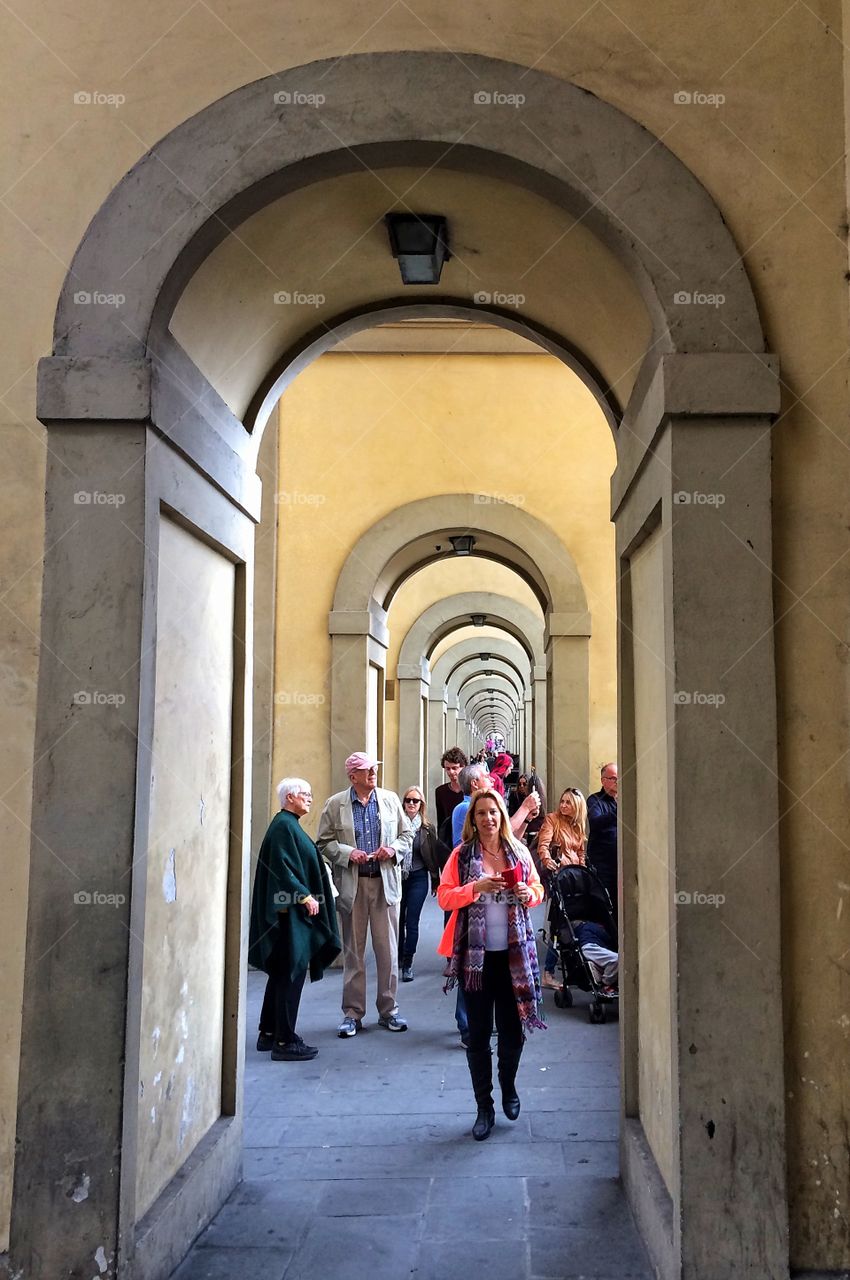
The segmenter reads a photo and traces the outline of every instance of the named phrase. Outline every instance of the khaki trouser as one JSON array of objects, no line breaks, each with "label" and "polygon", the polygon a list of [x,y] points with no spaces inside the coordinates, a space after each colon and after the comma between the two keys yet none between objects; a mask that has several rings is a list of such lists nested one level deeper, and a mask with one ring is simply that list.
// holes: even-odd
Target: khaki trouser
[{"label": "khaki trouser", "polygon": [[382,877],[359,877],[355,899],[350,913],[339,912],[344,948],[344,980],[342,1006],[344,1016],[362,1020],[366,1009],[366,973],[365,960],[367,928],[371,931],[371,939],[376,961],[377,977],[377,1007],[379,1016],[388,1017],[397,1013],[399,904],[388,905],[384,894]]}]

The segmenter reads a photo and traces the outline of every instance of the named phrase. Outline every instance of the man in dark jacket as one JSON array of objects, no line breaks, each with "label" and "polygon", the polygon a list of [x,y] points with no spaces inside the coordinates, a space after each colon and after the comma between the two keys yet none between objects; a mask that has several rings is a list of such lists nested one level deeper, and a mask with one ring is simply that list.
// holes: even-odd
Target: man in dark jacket
[{"label": "man in dark jacket", "polygon": [[260,1020],[257,1050],[270,1051],[274,1061],[305,1061],[316,1057],[319,1049],[305,1044],[295,1029],[302,991],[308,969],[312,982],[321,979],[324,971],[342,950],[329,878],[313,840],[300,828],[300,819],[311,811],[312,799],[310,784],[299,778],[285,778],[277,787],[281,811],[273,818],[260,849],[254,885],[250,927],[249,962],[267,973],[268,979]]},{"label": "man in dark jacket", "polygon": [[589,833],[586,856],[587,863],[594,869],[608,892],[612,902],[614,918],[616,922],[618,909],[617,862],[617,814],[618,772],[616,763],[608,763],[601,768],[601,790],[588,797],[587,804]]}]

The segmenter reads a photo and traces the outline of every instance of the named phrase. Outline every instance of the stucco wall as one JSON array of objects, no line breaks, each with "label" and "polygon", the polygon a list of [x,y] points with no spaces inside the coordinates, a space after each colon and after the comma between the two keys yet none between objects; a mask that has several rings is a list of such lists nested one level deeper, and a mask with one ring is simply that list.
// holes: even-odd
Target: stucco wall
[{"label": "stucco wall", "polygon": [[[387,7],[382,0],[328,0],[318,20],[315,7],[293,0],[284,19],[272,0],[253,0],[223,9],[201,4],[177,14],[169,0],[122,6],[120,22],[104,0],[45,0],[23,16],[5,15],[2,88],[9,143],[0,156],[8,306],[1,317],[0,378],[5,456],[14,469],[4,512],[0,624],[5,732],[0,774],[7,865],[0,947],[11,1068],[0,1079],[0,1116],[15,1114],[16,1010],[20,1003],[29,809],[25,772],[31,766],[42,540],[42,431],[34,416],[35,362],[50,350],[53,309],[63,278],[87,223],[120,178],[153,142],[203,106],[269,71],[347,52],[405,48],[471,50],[534,65],[576,83],[629,113],[676,153],[714,196],[744,255],[770,340],[781,359],[787,390],[774,448],[774,533],[781,777],[787,789],[782,845],[792,1258],[796,1266],[838,1267],[850,1263],[850,1227],[845,1199],[850,1176],[846,1146],[826,1150],[822,1134],[846,1132],[848,1120],[848,958],[845,931],[848,833],[848,718],[835,691],[847,691],[846,641],[850,598],[844,510],[848,482],[846,220],[841,11],[832,0],[778,7],[770,0],[699,7],[677,0],[647,6],[638,0],[590,7],[539,0],[528,10],[494,0],[483,23],[480,9],[436,0]],[[75,93],[123,94],[121,106],[73,101]],[[724,93],[724,104],[677,103],[675,94]],[[0,1165],[9,1170],[12,1129],[0,1127]]]},{"label": "stucco wall", "polygon": [[632,604],[637,821],[639,1028],[639,1082],[640,1120],[667,1187],[675,1195],[676,1084],[673,1075],[671,1001],[670,927],[672,910],[667,855],[668,823],[667,794],[667,759],[668,755],[664,615],[659,603],[663,598],[662,534],[659,529],[644,542],[630,562]]},{"label": "stucco wall", "polygon": [[220,1113],[226,883],[230,818],[231,728],[233,678],[234,567],[225,558],[165,518],[160,531],[154,738],[147,882],[138,1122],[137,1211],[144,1214]]}]

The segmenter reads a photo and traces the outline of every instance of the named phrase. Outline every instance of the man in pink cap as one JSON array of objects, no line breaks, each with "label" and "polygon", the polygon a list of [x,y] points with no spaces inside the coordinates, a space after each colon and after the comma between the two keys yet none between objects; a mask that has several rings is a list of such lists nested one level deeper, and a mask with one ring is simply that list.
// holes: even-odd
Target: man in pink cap
[{"label": "man in pink cap", "polygon": [[366,752],[353,752],[344,763],[351,786],[328,799],[321,815],[316,841],[318,848],[331,864],[338,895],[336,906],[342,930],[344,954],[343,1019],[338,1028],[340,1038],[353,1037],[361,1028],[366,1006],[366,976],[365,955],[369,931],[376,960],[378,1025],[392,1032],[407,1031],[407,1022],[397,1014],[399,908],[402,890],[401,866],[412,847],[413,832],[396,793],[377,787],[378,760]]}]

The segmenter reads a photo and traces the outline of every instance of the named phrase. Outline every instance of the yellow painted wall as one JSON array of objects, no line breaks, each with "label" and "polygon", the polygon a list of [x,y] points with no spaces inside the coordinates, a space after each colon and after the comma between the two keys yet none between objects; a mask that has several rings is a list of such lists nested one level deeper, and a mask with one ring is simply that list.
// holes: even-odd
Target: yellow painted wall
[{"label": "yellow painted wall", "polygon": [[[685,0],[629,1],[588,7],[582,0],[493,1],[486,10],[442,0],[387,6],[383,0],[326,0],[323,9],[295,0],[285,10],[271,0],[175,7],[171,0],[124,4],[119,15],[107,0],[44,0],[37,6],[10,5],[4,13],[2,103],[6,144],[0,154],[0,210],[7,305],[0,317],[0,415],[8,474],[0,551],[3,738],[0,772],[6,875],[0,912],[0,977],[7,1006],[0,1116],[12,1116],[29,842],[29,791],[24,779],[31,764],[42,542],[43,433],[34,416],[36,360],[50,351],[53,308],[72,255],[91,217],[121,177],[157,139],[212,101],[270,71],[355,50],[420,49],[475,51],[532,65],[575,82],[636,118],[678,155],[715,198],[741,250],[760,305],[771,348],[780,354],[786,387],[774,448],[774,533],[781,775],[789,802],[780,832],[785,919],[783,932],[793,1261],[796,1267],[840,1267],[850,1263],[850,1232],[846,1201],[850,1164],[846,1146],[825,1152],[822,1132],[844,1133],[850,1115],[847,1014],[850,967],[846,943],[848,812],[847,637],[850,607],[844,504],[848,486],[845,129],[843,123],[843,15],[834,0],[777,6],[774,0],[697,7]],[[79,90],[123,93],[121,108],[74,106]],[[676,105],[675,93],[723,91],[721,108]],[[8,1171],[12,1157],[11,1126],[0,1124],[0,1168]]]},{"label": "yellow painted wall", "polygon": [[634,693],[637,876],[638,880],[638,966],[639,1102],[641,1123],[660,1170],[676,1204],[677,1085],[673,1065],[671,998],[672,984],[670,949],[671,899],[667,853],[668,827],[667,786],[667,760],[668,754],[664,614],[658,603],[663,597],[662,533],[659,529],[642,544],[630,563],[632,606]]},{"label": "yellow painted wall", "polygon": [[[596,742],[616,741],[614,544],[609,515],[609,479],[615,461],[612,435],[590,393],[558,360],[539,356],[417,356],[328,354],[311,365],[287,391],[280,405],[280,553],[278,573],[275,778],[291,771],[309,777],[318,798],[343,787],[346,779],[329,779],[329,639],[327,625],[336,582],[350,546],[383,515],[405,503],[436,494],[462,492],[512,493],[521,508],[550,526],[572,553],[587,594],[594,625],[591,671]],[[509,571],[475,559],[468,568],[457,561],[425,570],[401,587],[390,610],[391,647],[388,674],[393,679],[399,647],[413,619],[442,594],[455,594],[464,573],[470,587],[511,585],[513,597],[540,610],[528,587],[513,585]],[[382,784],[396,785],[397,704],[388,704]],[[514,464],[519,434],[535,441],[533,459]]]},{"label": "yellow painted wall", "polygon": [[[233,630],[235,569],[230,561],[166,518],[161,522],[157,614],[156,691],[147,882],[138,1118],[137,1213],[144,1214],[220,1114],[226,893],[230,821],[231,719],[233,687]],[[189,740],[198,749],[187,752]]]}]

